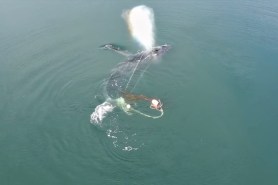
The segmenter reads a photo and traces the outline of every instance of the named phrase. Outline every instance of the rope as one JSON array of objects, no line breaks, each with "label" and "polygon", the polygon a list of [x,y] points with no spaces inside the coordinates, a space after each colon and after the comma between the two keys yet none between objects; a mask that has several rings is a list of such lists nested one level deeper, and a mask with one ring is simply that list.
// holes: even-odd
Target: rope
[{"label": "rope", "polygon": [[125,88],[126,91],[127,89],[134,74],[140,62],[147,59],[149,56],[149,55],[144,59],[142,60],[143,55],[144,57],[143,51],[142,54],[135,67],[129,79]]},{"label": "rope", "polygon": [[[155,119],[162,117],[164,113],[163,110],[164,109],[156,110],[160,112],[160,115],[156,116],[152,116],[148,114],[142,112],[133,108],[128,104],[125,102],[124,98],[121,97],[116,100],[116,101],[118,105],[119,106],[129,115],[133,114],[130,112],[132,111],[143,116]],[[133,77],[135,72],[138,67],[139,63],[146,59],[150,57],[150,55],[148,55],[143,59],[142,59],[144,55],[142,51],[142,54],[135,67],[129,79],[125,88],[125,90],[127,89],[129,85],[131,80]],[[150,99],[146,98],[144,98],[145,100],[150,101]],[[130,107],[127,107],[128,106]]]},{"label": "rope", "polygon": [[139,111],[140,110],[133,109],[135,108],[130,108],[131,110],[143,116],[155,119],[162,117],[164,113],[162,108],[161,110],[158,111],[162,113],[158,116],[152,116]]},{"label": "rope", "polygon": [[158,110],[160,113],[160,115],[156,116],[152,116],[147,114],[135,109],[130,106],[129,108],[127,107],[129,104],[128,105],[122,97],[120,99],[119,97],[116,101],[117,105],[123,109],[125,113],[126,112],[129,115],[133,114],[130,112],[132,111],[143,116],[155,119],[162,117],[164,113],[163,110],[164,109]]}]

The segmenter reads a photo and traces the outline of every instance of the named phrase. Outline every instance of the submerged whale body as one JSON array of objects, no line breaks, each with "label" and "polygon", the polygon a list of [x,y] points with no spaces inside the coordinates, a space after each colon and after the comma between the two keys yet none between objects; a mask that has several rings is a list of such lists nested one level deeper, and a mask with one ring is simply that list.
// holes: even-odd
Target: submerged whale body
[{"label": "submerged whale body", "polygon": [[131,92],[135,87],[140,78],[144,72],[151,63],[151,61],[157,59],[169,50],[170,46],[165,44],[160,46],[154,47],[149,51],[144,51],[134,54],[128,54],[123,51],[118,47],[114,45],[109,44],[104,46],[106,50],[109,49],[128,57],[127,60],[118,64],[115,69],[113,69],[109,77],[106,81],[105,87],[106,95],[110,98],[115,99],[121,97],[123,92]]}]

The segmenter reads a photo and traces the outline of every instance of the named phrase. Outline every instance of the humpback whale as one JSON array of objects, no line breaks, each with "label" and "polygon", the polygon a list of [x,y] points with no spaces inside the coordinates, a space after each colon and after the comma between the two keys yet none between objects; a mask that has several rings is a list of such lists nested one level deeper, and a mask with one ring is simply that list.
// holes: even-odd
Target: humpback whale
[{"label": "humpback whale", "polygon": [[[124,62],[119,63],[111,72],[109,76],[105,81],[103,85],[103,93],[106,98],[105,102],[97,106],[91,116],[91,122],[100,123],[107,113],[112,111],[115,107],[119,107],[125,112],[130,115],[133,112],[140,114],[146,117],[155,118],[160,118],[163,114],[162,105],[160,99],[153,98],[149,98],[143,95],[137,95],[132,92],[135,87],[145,71],[152,62],[154,60],[158,59],[170,49],[170,45],[165,44],[163,45],[153,47],[151,50],[142,51],[134,54],[122,49],[118,46],[114,44],[106,44],[100,47],[103,49],[113,51],[127,58]],[[150,108],[159,111],[161,114],[158,116],[152,116],[142,112],[134,108],[136,101],[145,101],[150,103]]]},{"label": "humpback whale", "polygon": [[153,47],[152,50],[139,52],[135,54],[132,54],[127,51],[123,50],[119,47],[115,45],[111,44],[107,44],[101,47],[104,49],[111,50],[123,56],[127,57],[127,60],[118,64],[116,68],[112,70],[112,71],[106,85],[106,89],[109,97],[114,99],[121,97],[122,92],[131,92],[134,88],[139,79],[150,64],[152,60],[156,60],[164,54],[170,49],[170,46],[166,44],[159,46]]}]

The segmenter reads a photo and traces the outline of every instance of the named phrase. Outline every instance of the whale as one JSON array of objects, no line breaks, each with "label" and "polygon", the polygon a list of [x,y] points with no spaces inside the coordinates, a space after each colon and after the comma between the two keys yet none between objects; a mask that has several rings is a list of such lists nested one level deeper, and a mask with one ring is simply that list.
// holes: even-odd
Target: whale
[{"label": "whale", "polygon": [[123,92],[130,92],[134,89],[138,82],[138,81],[148,67],[153,61],[158,59],[164,55],[171,47],[170,45],[166,44],[154,47],[150,50],[141,51],[134,54],[131,53],[114,44],[106,44],[100,47],[103,49],[113,51],[127,58],[126,60],[118,64],[111,72],[108,79],[106,81],[106,90],[107,94],[106,95],[110,98],[115,99],[121,97]]},{"label": "whale", "polygon": [[[125,57],[127,59],[121,62],[114,68],[112,70],[108,77],[104,81],[102,85],[102,93],[106,99],[103,103],[96,106],[95,111],[91,114],[90,119],[91,123],[101,123],[108,113],[113,111],[114,107],[118,107],[123,110],[126,114],[130,115],[134,112],[143,116],[155,119],[160,118],[163,114],[162,103],[159,99],[153,98],[149,98],[143,95],[137,95],[132,93],[134,89],[148,67],[153,61],[158,59],[166,53],[171,47],[171,46],[167,44],[156,46],[149,50],[141,51],[133,54],[126,50],[124,50],[120,47],[114,44],[106,44],[100,47],[101,49],[110,50]],[[136,109],[136,103],[131,105],[128,100],[132,99],[141,100],[150,102],[150,109],[154,109],[161,113],[156,116],[147,114]]]}]

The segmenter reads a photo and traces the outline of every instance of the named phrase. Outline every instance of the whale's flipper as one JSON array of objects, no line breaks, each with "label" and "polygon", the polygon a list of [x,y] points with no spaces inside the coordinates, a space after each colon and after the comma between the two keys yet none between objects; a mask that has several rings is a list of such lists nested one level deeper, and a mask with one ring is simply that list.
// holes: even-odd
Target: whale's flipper
[{"label": "whale's flipper", "polygon": [[106,44],[100,47],[102,49],[111,50],[126,57],[128,57],[132,55],[132,54],[127,51],[123,50],[118,46],[111,44]]}]

